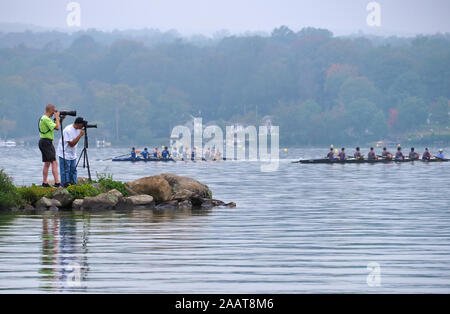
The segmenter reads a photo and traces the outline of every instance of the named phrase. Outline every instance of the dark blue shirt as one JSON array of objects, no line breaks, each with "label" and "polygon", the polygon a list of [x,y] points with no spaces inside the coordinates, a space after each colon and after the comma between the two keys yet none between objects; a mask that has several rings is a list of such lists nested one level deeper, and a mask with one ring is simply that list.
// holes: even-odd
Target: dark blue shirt
[{"label": "dark blue shirt", "polygon": [[131,151],[131,158],[134,159],[136,158],[136,152],[135,151]]},{"label": "dark blue shirt", "polygon": [[149,153],[150,152],[143,150],[145,151],[141,152],[142,155],[144,159],[148,159]]},{"label": "dark blue shirt", "polygon": [[168,150],[163,150],[162,155],[163,158],[166,159],[168,158],[170,154],[169,154]]}]

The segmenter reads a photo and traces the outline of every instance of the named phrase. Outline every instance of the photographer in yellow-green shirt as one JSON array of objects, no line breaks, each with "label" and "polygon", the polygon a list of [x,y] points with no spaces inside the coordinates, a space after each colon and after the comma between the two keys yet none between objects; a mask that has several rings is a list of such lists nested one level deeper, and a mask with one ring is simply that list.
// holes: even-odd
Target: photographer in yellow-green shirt
[{"label": "photographer in yellow-green shirt", "polygon": [[[43,169],[43,180],[42,187],[51,187],[48,183],[48,174],[50,166],[52,167],[52,171],[55,183],[55,187],[61,187],[58,171],[58,164],[56,158],[56,154],[55,149],[53,145],[53,141],[55,137],[54,130],[59,130],[61,126],[61,119],[64,119],[64,117],[60,117],[60,112],[57,111],[54,105],[48,104],[46,107],[46,113],[40,118],[39,123],[39,131],[40,135],[39,148],[42,154],[42,160],[44,164]],[[50,118],[55,115],[55,119],[54,121]]]}]

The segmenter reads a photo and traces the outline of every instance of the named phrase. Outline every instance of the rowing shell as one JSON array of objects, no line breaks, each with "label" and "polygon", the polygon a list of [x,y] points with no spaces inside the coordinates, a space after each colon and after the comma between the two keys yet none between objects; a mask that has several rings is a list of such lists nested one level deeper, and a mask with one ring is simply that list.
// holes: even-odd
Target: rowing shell
[{"label": "rowing shell", "polygon": [[396,162],[394,163],[415,162],[413,161],[422,162],[427,162],[425,163],[434,162],[447,162],[450,160],[448,159],[436,159],[424,160],[402,159],[398,160],[394,159],[385,159],[371,160],[363,159],[365,160],[359,159],[337,160],[321,159],[317,159],[313,160],[301,160],[295,163],[306,164],[359,164],[363,164],[370,163],[368,164],[381,163],[391,163]]},{"label": "rowing shell", "polygon": [[111,160],[114,162],[168,162],[170,161],[175,162],[175,160],[171,158],[167,159],[159,158],[151,158],[145,159],[141,158],[137,158],[133,160],[128,157],[129,158],[115,158]]}]

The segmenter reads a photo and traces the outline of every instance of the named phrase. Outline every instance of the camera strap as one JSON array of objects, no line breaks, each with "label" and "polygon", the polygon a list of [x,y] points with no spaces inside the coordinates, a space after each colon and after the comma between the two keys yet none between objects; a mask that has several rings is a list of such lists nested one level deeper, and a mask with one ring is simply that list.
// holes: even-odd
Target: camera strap
[{"label": "camera strap", "polygon": [[41,120],[42,122],[42,117],[41,117],[38,122],[38,129],[40,134],[45,135],[49,133],[50,132],[52,131],[50,130],[49,128],[47,132],[42,132],[40,126]]}]

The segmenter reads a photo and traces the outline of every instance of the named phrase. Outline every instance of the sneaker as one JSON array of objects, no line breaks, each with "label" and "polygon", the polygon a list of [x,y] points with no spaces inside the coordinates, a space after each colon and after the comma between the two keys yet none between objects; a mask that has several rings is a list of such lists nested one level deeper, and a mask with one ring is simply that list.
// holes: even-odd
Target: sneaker
[{"label": "sneaker", "polygon": [[61,184],[59,183],[57,183],[53,186],[56,188],[62,187],[61,186]]},{"label": "sneaker", "polygon": [[43,183],[42,186],[43,187],[48,188],[51,186],[47,183]]}]

